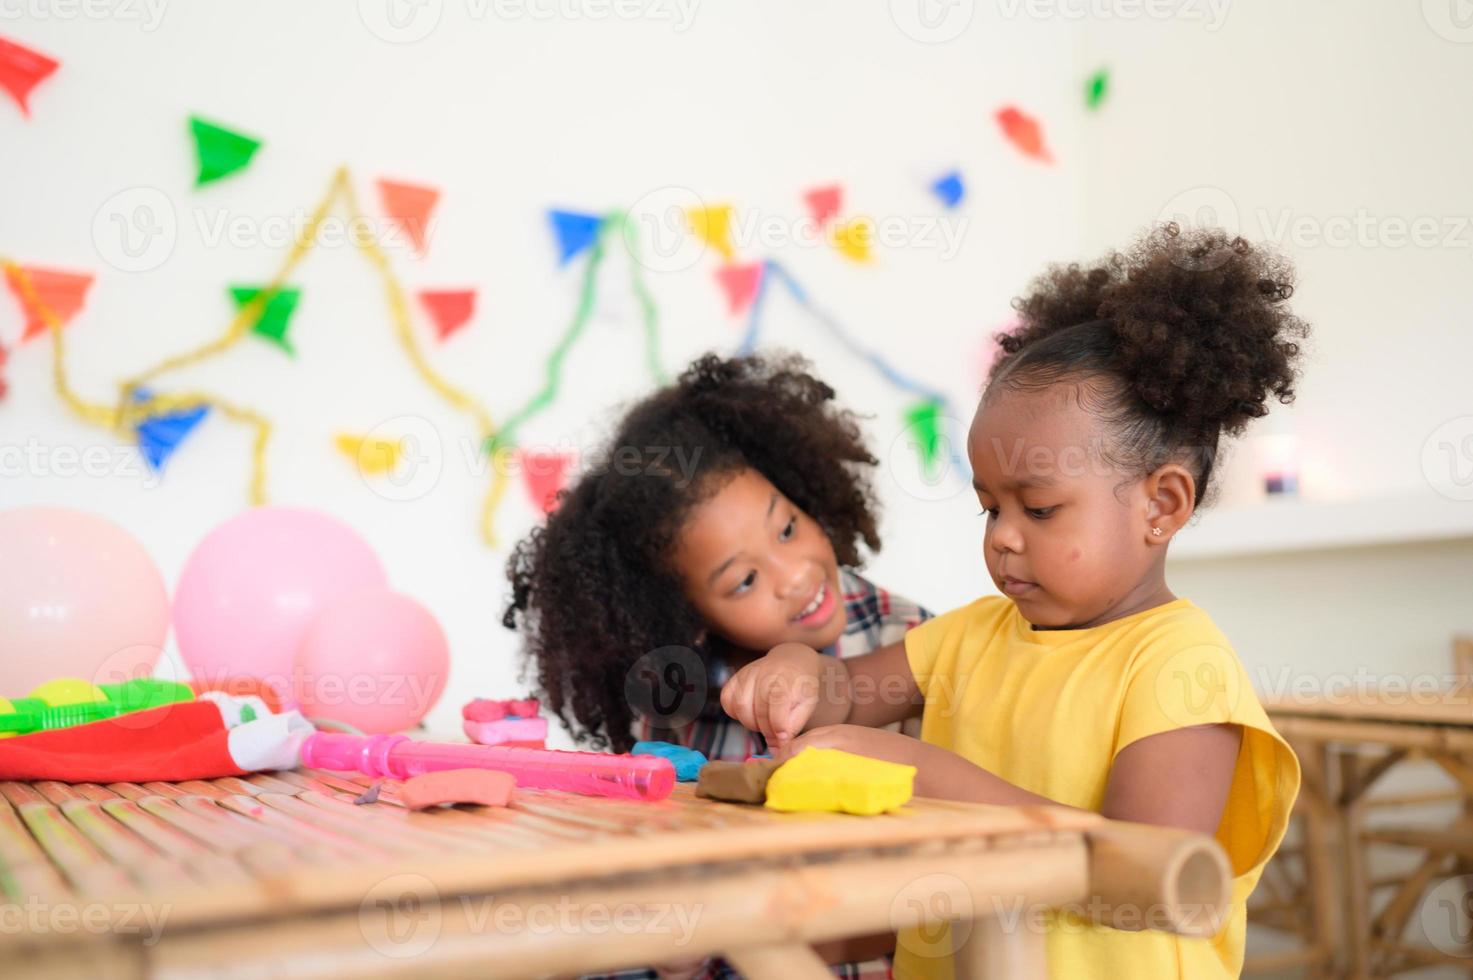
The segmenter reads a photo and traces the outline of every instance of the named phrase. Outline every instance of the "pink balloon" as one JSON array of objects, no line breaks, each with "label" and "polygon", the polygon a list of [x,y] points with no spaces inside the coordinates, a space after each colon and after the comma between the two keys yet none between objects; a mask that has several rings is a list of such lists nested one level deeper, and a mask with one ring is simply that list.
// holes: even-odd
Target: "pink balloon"
[{"label": "pink balloon", "polygon": [[114,523],[92,514],[64,508],[27,507],[0,511],[0,696],[21,697],[42,682],[59,677],[78,677],[97,683],[115,683],[151,674],[161,652],[168,626],[168,600],[163,578],[149,555],[134,537]]},{"label": "pink balloon", "polygon": [[375,552],[351,527],[333,517],[307,509],[267,506],[252,508],[216,527],[196,546],[181,571],[174,600],[174,624],[181,655],[195,680],[216,681],[233,676],[253,676],[289,685],[294,657],[310,624],[329,603],[355,591],[387,585],[387,576]]},{"label": "pink balloon", "polygon": [[306,632],[296,663],[296,692],[301,710],[310,718],[345,722],[367,733],[397,732],[417,725],[443,694],[449,670],[449,653],[446,638],[434,616],[415,600],[385,589],[373,589],[346,596],[327,607]]}]

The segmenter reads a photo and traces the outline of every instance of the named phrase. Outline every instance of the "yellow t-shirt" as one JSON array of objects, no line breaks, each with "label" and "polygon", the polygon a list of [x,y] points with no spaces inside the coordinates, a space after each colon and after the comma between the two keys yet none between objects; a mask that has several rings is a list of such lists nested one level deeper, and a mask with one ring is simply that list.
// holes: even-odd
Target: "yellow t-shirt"
[{"label": "yellow t-shirt", "polygon": [[[1239,976],[1244,954],[1246,899],[1282,838],[1300,780],[1298,761],[1271,725],[1227,639],[1203,611],[1184,598],[1096,627],[1070,630],[1034,630],[1008,598],[991,595],[925,623],[906,634],[909,666],[925,699],[921,738],[954,752],[1019,787],[1069,806],[1100,811],[1114,755],[1138,739],[1188,726],[1228,722],[1242,727],[1243,736],[1228,800],[1215,838],[1225,847],[1233,869],[1232,907],[1221,931],[1212,940],[1183,938],[1161,932],[1131,932],[1096,926],[1068,915],[1049,918],[1048,952],[1051,975],[1065,980],[1184,978],[1188,980]],[[953,977],[951,959],[929,951],[951,948],[902,935],[895,960],[895,980]]]}]

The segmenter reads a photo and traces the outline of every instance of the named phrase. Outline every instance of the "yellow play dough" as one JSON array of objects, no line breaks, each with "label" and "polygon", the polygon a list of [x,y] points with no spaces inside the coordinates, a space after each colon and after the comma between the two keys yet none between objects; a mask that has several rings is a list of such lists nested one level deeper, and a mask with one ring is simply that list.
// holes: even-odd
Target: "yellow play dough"
[{"label": "yellow play dough", "polygon": [[107,700],[105,693],[93,684],[78,678],[59,678],[41,684],[30,692],[29,697],[44,701],[50,707],[57,707],[82,703]]},{"label": "yellow play dough", "polygon": [[861,815],[874,815],[900,807],[912,798],[915,767],[870,758],[832,749],[807,748],[778,768],[768,780],[765,806],[779,810],[793,812],[842,812]]}]

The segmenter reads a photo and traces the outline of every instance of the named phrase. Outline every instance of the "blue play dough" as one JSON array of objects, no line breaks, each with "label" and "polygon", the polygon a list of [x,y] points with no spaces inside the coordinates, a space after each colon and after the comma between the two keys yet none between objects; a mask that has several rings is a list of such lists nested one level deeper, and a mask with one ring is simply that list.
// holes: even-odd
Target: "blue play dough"
[{"label": "blue play dough", "polygon": [[631,751],[631,755],[650,755],[669,759],[674,766],[678,781],[688,782],[697,780],[700,770],[708,761],[704,754],[696,750],[661,741],[643,741],[635,743]]}]

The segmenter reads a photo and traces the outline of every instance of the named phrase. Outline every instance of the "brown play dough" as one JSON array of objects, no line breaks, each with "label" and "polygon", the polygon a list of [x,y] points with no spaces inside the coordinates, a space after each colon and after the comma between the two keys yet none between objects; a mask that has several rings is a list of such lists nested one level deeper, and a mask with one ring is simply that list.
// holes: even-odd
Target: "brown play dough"
[{"label": "brown play dough", "polygon": [[766,798],[766,787],[770,776],[781,764],[772,759],[753,759],[743,763],[720,761],[709,762],[701,768],[695,794],[700,797],[735,802],[762,804]]}]

